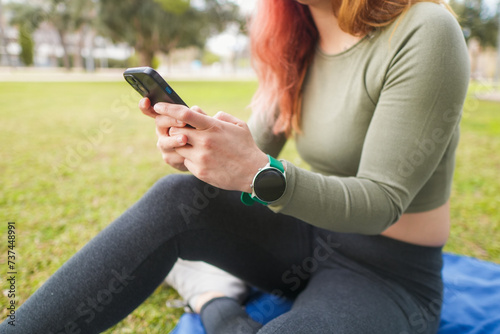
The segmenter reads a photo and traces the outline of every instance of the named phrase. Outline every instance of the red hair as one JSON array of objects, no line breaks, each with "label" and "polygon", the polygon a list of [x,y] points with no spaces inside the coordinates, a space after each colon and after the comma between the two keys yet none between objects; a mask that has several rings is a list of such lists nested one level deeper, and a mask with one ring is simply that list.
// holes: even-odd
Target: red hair
[{"label": "red hair", "polygon": [[[252,101],[254,111],[266,113],[274,119],[273,132],[290,134],[292,130],[300,131],[301,89],[308,67],[312,60],[319,35],[308,7],[293,0],[259,0],[256,14],[252,19],[250,29],[251,46],[253,66],[259,79],[259,87]],[[341,29],[351,35],[362,36],[376,28],[386,26],[393,22],[414,3],[425,1],[444,3],[441,0],[332,0],[332,12],[337,17]],[[274,115],[277,106],[280,113]]]}]

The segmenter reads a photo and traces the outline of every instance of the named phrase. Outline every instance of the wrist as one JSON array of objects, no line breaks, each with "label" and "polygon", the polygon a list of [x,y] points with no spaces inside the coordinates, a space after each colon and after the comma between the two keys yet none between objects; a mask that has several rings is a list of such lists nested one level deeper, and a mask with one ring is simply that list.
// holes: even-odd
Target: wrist
[{"label": "wrist", "polygon": [[252,193],[252,183],[255,176],[259,171],[261,169],[266,166],[267,163],[268,165],[269,160],[267,155],[263,152],[259,150],[259,151],[256,155],[256,157],[252,159],[252,167],[247,169],[248,171],[247,175],[245,177],[245,183],[243,189],[240,190],[248,193]]},{"label": "wrist", "polygon": [[268,161],[265,166],[261,167],[254,176],[250,187],[251,191],[249,192],[242,192],[241,197],[241,201],[246,205],[252,205],[256,202],[266,205],[272,204],[280,199],[285,193],[287,186],[285,169],[285,165],[280,161],[267,154],[267,159]]}]

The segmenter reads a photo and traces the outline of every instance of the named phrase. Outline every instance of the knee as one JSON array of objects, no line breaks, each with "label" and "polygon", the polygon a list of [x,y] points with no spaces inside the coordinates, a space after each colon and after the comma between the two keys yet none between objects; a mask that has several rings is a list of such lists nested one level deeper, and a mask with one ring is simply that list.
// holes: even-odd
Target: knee
[{"label": "knee", "polygon": [[208,203],[219,194],[220,190],[202,181],[191,175],[183,174],[172,174],[162,178],[155,183],[148,193],[147,197],[164,207],[170,207],[174,206],[182,212],[186,210],[190,210],[194,211],[201,210],[208,206]]},{"label": "knee", "polygon": [[150,191],[151,191],[157,194],[162,194],[162,197],[169,194],[169,193],[182,191],[184,189],[195,183],[201,182],[193,176],[188,174],[171,174],[166,176],[165,176],[155,182]]},{"label": "knee", "polygon": [[164,205],[173,204],[185,201],[187,196],[189,196],[189,189],[197,188],[201,182],[192,175],[182,174],[172,174],[163,177],[157,181],[155,183],[149,190],[145,196],[151,201],[154,201],[155,203]]}]

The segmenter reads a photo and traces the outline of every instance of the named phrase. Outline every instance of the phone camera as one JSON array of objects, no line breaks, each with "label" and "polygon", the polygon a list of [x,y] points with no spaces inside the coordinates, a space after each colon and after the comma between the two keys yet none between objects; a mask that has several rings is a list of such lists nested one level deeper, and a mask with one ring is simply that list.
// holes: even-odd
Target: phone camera
[{"label": "phone camera", "polygon": [[135,86],[137,82],[137,80],[132,76],[126,75],[125,78],[127,82],[133,86]]},{"label": "phone camera", "polygon": [[126,81],[138,91],[141,95],[145,96],[150,93],[149,92],[147,89],[139,80],[132,76],[126,75],[128,76],[125,76]]}]

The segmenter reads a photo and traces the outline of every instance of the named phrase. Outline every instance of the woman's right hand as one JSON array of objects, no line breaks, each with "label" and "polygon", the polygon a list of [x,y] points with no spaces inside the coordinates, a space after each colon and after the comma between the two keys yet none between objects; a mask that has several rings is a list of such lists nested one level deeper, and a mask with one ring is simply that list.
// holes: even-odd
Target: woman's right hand
[{"label": "woman's right hand", "polygon": [[[181,171],[188,171],[184,164],[184,158],[175,151],[176,148],[184,146],[187,144],[187,137],[184,135],[170,136],[170,128],[175,127],[181,128],[187,125],[182,122],[178,123],[176,119],[165,115],[160,115],[154,111],[148,98],[144,98],[140,100],[139,105],[140,110],[146,115],[155,119],[156,127],[156,133],[158,137],[157,146],[161,151],[163,160],[171,166]],[[203,113],[200,108],[193,108],[193,110]],[[158,144],[162,143],[161,148]]]}]

